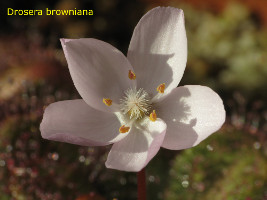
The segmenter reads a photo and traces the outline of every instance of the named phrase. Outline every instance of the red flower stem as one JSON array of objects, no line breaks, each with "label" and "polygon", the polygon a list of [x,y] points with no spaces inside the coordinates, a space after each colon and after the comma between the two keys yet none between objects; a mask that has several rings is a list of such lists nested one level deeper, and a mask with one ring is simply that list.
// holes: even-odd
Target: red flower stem
[{"label": "red flower stem", "polygon": [[138,194],[138,200],[146,200],[146,177],[145,168],[143,169],[137,173]]}]

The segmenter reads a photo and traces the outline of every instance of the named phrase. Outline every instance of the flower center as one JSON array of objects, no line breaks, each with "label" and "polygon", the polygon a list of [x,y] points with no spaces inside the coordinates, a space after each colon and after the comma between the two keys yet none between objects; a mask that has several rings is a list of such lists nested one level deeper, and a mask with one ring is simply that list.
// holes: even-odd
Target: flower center
[{"label": "flower center", "polygon": [[[127,121],[126,124],[122,124],[122,125],[119,129],[120,134],[121,133],[127,133],[130,131],[131,127],[130,128],[131,124],[134,120],[140,119],[146,115],[149,116],[150,121],[155,122],[157,119],[157,115],[155,110],[154,109],[151,113],[150,111],[152,107],[151,99],[146,91],[142,88],[141,87],[138,91],[136,88],[130,88],[125,92],[125,96],[121,99],[120,106],[121,111],[124,115],[129,117],[131,122],[130,121],[130,125]],[[165,89],[165,83],[161,83],[156,89],[160,94],[164,93]],[[128,78],[131,80],[135,80],[136,78],[136,74],[131,70],[129,70],[128,74]],[[103,103],[107,106],[112,106],[112,99],[107,98],[103,98]]]},{"label": "flower center", "polygon": [[120,105],[122,113],[129,116],[130,119],[141,119],[144,115],[148,115],[151,108],[151,105],[150,98],[147,92],[142,88],[141,88],[138,90],[135,89],[137,88],[129,88],[125,93],[125,95],[123,99],[121,99],[121,103]]}]

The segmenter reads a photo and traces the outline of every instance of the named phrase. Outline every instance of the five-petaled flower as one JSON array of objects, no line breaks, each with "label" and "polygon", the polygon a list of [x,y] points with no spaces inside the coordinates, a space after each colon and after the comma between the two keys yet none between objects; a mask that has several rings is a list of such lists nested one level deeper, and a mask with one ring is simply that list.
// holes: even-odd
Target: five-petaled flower
[{"label": "five-petaled flower", "polygon": [[156,154],[161,147],[173,150],[183,149],[195,146],[211,134],[219,129],[225,120],[225,111],[222,101],[218,95],[208,87],[190,85],[176,88],[182,77],[187,62],[187,42],[183,11],[179,9],[168,7],[158,7],[148,12],[139,22],[134,31],[128,51],[127,58],[118,50],[109,44],[92,38],[84,39],[61,39],[62,46],[68,63],[69,70],[75,86],[82,98],[82,99],[57,102],[50,105],[46,108],[40,129],[43,138],[87,146],[99,146],[113,144],[106,162],[106,167],[126,171],[141,171]]}]

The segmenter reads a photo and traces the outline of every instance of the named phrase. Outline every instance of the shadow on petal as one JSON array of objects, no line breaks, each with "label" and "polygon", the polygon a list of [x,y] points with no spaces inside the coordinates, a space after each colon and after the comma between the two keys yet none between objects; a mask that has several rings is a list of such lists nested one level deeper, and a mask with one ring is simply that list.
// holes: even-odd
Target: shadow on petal
[{"label": "shadow on petal", "polygon": [[[144,88],[149,94],[152,97],[156,96],[158,93],[156,89],[160,84],[165,83],[165,94],[169,93],[169,92],[177,86],[177,84],[172,84],[174,79],[173,78],[174,75],[173,70],[168,62],[172,62],[172,58],[174,58],[175,53],[171,54],[155,54],[138,52],[134,52],[135,57],[131,59],[134,60],[131,64],[132,64],[135,71],[137,83],[137,88]],[[146,59],[145,61],[141,59],[139,61],[139,58],[145,57]],[[153,69],[152,67],[148,66],[153,66]]]},{"label": "shadow on petal", "polygon": [[163,148],[174,149],[183,149],[188,148],[194,146],[194,145],[198,138],[198,134],[194,129],[197,123],[197,118],[192,118],[189,105],[186,105],[185,98],[192,96],[190,92],[186,87],[179,87],[179,93],[173,92],[166,98],[160,102],[156,105],[156,109],[158,116],[164,120],[167,125],[167,129],[165,138],[163,144]]}]

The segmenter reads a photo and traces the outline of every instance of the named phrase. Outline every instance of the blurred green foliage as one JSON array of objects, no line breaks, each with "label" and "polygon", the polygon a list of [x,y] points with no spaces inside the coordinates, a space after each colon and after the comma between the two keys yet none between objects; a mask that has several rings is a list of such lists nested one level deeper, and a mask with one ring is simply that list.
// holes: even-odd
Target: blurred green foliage
[{"label": "blurred green foliage", "polygon": [[191,73],[185,74],[187,82],[200,83],[204,81],[212,87],[221,90],[226,90],[230,91],[237,90],[244,93],[247,96],[253,96],[258,95],[266,97],[265,87],[267,82],[267,31],[259,26],[255,20],[251,17],[251,13],[241,4],[233,3],[228,5],[222,13],[214,14],[207,12],[194,9],[187,5],[180,6],[184,9],[185,15],[187,32],[189,47],[189,53],[188,66]]},{"label": "blurred green foliage", "polygon": [[236,130],[225,131],[216,133],[213,137],[208,139],[200,145],[191,149],[186,150],[180,155],[175,158],[173,166],[170,170],[171,179],[169,182],[169,186],[165,189],[166,199],[174,200],[179,199],[203,199],[207,200],[220,199],[234,200],[235,199],[246,199],[261,200],[264,195],[266,187],[267,179],[266,146],[261,146],[259,142],[254,141],[252,137]]}]

